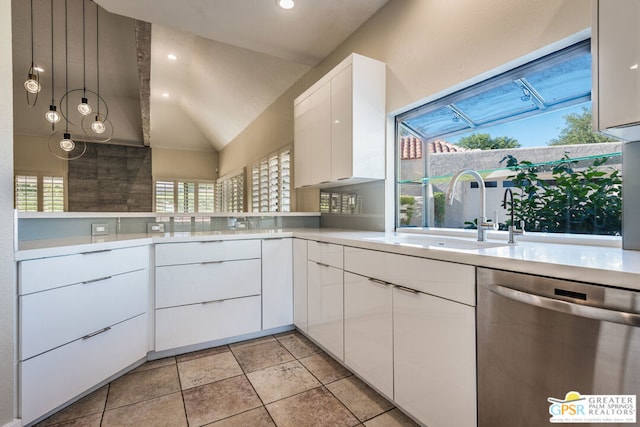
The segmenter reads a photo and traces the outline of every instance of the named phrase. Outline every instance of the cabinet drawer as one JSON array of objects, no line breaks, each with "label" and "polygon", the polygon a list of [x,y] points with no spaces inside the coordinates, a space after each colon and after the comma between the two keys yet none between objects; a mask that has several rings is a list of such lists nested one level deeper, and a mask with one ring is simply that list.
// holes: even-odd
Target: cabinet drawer
[{"label": "cabinet drawer", "polygon": [[192,345],[259,331],[261,330],[261,296],[256,296],[226,300],[207,303],[190,305],[156,310],[156,351],[160,351]]},{"label": "cabinet drawer", "polygon": [[447,262],[362,249],[347,247],[345,251],[345,270],[358,274],[378,279],[397,285],[405,286],[422,292],[474,306],[476,305],[475,281],[475,267]]},{"label": "cabinet drawer", "polygon": [[312,241],[308,241],[308,260],[317,262],[341,269],[343,268],[343,246],[339,245],[322,242]]},{"label": "cabinet drawer", "polygon": [[147,268],[149,263],[149,246],[139,246],[129,248],[88,252],[79,254],[23,261],[19,263],[19,293],[22,295],[86,281],[136,270]]},{"label": "cabinet drawer", "polygon": [[217,261],[213,263],[207,263],[184,265],[156,267],[156,308],[160,308],[248,296],[261,294],[261,259],[252,259],[250,260],[226,261]]},{"label": "cabinet drawer", "polygon": [[155,254],[156,266],[187,264],[214,261],[220,261],[261,258],[261,249],[260,240],[255,240],[220,240],[197,242],[180,243],[158,244],[155,247]]},{"label": "cabinet drawer", "polygon": [[95,331],[145,312],[148,306],[148,274],[146,269],[105,278],[100,280],[63,287],[43,292],[26,295],[19,298],[20,306],[20,321],[21,343],[20,360],[24,360],[82,337]]},{"label": "cabinet drawer", "polygon": [[112,326],[110,330],[87,339],[80,339],[28,360],[20,363],[20,385],[21,417],[24,426],[63,404],[141,359],[145,357],[147,352],[147,332],[148,322],[146,313],[121,323]]}]

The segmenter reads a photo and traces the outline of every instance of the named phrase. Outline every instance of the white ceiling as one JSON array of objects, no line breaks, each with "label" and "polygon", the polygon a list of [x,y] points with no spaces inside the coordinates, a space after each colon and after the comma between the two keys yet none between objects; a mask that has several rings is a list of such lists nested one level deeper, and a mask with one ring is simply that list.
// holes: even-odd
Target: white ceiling
[{"label": "white ceiling", "polygon": [[[295,9],[285,10],[278,8],[273,0],[94,0],[111,13],[101,14],[101,56],[101,93],[107,100],[115,130],[114,142],[143,144],[133,22],[132,18],[152,23],[150,101],[150,145],[154,147],[201,150],[220,150],[243,130],[301,76],[325,57],[377,11],[388,0],[297,0]],[[22,85],[29,63],[28,0],[13,0],[15,133],[49,136],[51,127],[38,118],[48,109],[50,94],[44,95],[37,113],[25,106]],[[49,0],[34,0],[36,39],[43,38],[43,46],[35,50],[43,52],[44,63],[50,62],[49,35]],[[75,7],[75,18],[70,20],[70,28],[79,36],[70,38],[70,50],[80,52],[81,0],[68,0],[70,11]],[[81,86],[82,77],[75,71],[82,62],[81,56],[75,56],[75,68],[69,67],[74,87]],[[55,50],[57,59],[65,53],[62,42]],[[56,8],[64,8],[63,0],[53,0]],[[63,12],[56,12],[56,22],[62,24]],[[95,76],[95,70],[87,63],[87,75]],[[173,53],[178,57],[176,61],[167,60],[167,53]],[[94,4],[86,2],[87,11],[95,11]],[[65,92],[63,87],[56,90],[58,96]],[[87,77],[87,88],[95,88]],[[56,61],[56,70],[64,70]]]}]

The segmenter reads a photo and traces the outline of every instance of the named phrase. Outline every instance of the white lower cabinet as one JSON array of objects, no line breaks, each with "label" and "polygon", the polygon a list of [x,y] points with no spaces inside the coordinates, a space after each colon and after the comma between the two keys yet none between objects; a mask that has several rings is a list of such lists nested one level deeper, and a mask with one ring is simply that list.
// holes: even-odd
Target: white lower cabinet
[{"label": "white lower cabinet", "polygon": [[93,335],[81,338],[36,357],[20,362],[20,397],[21,417],[24,425],[29,423],[86,391],[147,355],[147,336],[148,322],[146,313],[112,326]]},{"label": "white lower cabinet", "polygon": [[293,317],[294,325],[303,332],[307,333],[307,300],[308,296],[307,287],[307,241],[295,238],[293,241],[293,291]]},{"label": "white lower cabinet", "polygon": [[248,297],[199,303],[195,304],[160,309],[156,309],[156,351],[160,351],[182,347],[255,332],[261,330],[261,299],[260,295]]},{"label": "white lower cabinet", "polygon": [[293,324],[293,277],[292,255],[293,247],[291,238],[270,238],[262,240],[262,329],[269,329]]},{"label": "white lower cabinet", "polygon": [[414,293],[396,287],[393,291],[394,382],[394,402],[427,426],[476,426],[476,383],[475,308],[445,299],[422,293]]},{"label": "white lower cabinet", "polygon": [[344,358],[343,344],[344,340],[343,309],[343,270],[315,261],[308,261],[307,267],[308,279],[308,334],[336,358],[340,360]]},{"label": "white lower cabinet", "polygon": [[344,272],[344,362],[351,369],[389,398],[393,399],[393,363],[392,288],[390,284],[347,272]]}]

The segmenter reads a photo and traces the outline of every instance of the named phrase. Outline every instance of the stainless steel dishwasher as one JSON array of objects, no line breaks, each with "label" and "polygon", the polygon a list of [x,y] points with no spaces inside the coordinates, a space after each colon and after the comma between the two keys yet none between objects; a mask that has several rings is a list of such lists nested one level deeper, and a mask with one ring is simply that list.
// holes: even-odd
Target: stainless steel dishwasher
[{"label": "stainless steel dishwasher", "polygon": [[[585,395],[640,395],[640,292],[515,273],[478,268],[477,330],[478,396],[478,426],[483,427],[537,427],[550,425],[551,411],[550,406],[555,401],[569,401],[567,392],[576,392]],[[581,426],[629,426],[629,423],[582,423]]]}]

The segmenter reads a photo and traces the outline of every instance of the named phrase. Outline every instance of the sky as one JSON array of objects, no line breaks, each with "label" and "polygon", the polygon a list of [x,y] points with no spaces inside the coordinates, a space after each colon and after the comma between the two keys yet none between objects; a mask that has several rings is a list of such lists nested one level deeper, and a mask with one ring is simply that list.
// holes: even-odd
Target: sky
[{"label": "sky", "polygon": [[475,132],[480,133],[488,133],[493,137],[508,136],[516,139],[521,145],[521,147],[532,147],[547,146],[550,140],[557,137],[565,125],[564,117],[572,113],[581,113],[584,106],[585,107],[591,108],[591,103],[587,102],[544,114],[539,114],[525,119],[490,127],[451,137],[445,138],[447,142],[456,143],[463,137]]}]

